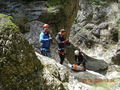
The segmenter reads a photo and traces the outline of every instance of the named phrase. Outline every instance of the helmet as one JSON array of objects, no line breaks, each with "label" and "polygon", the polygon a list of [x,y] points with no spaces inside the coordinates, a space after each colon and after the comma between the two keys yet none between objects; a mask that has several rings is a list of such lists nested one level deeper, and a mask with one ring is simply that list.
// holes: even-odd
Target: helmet
[{"label": "helmet", "polygon": [[75,50],[74,53],[75,55],[79,55],[80,50],[79,52],[79,50]]},{"label": "helmet", "polygon": [[50,26],[48,24],[44,24],[43,26],[44,28],[48,28]]},{"label": "helmet", "polygon": [[60,32],[65,32],[65,29],[61,29]]}]

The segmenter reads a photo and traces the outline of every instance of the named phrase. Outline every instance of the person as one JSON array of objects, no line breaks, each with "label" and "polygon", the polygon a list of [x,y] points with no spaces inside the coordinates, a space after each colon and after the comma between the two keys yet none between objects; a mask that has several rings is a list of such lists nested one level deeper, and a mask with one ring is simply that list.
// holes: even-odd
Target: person
[{"label": "person", "polygon": [[70,40],[66,40],[64,37],[65,33],[66,33],[64,29],[61,29],[59,33],[58,33],[56,37],[56,41],[58,45],[58,52],[60,59],[60,64],[63,64],[65,57],[65,46],[69,41]]},{"label": "person", "polygon": [[39,40],[40,44],[40,48],[41,54],[45,56],[52,57],[50,52],[50,48],[52,39],[50,33],[49,32],[49,28],[48,30],[49,26],[48,24],[44,24],[43,26],[43,30],[40,34]]},{"label": "person", "polygon": [[85,72],[86,70],[86,61],[84,57],[85,57],[83,53],[79,50],[76,50],[74,51],[76,64],[79,66],[79,65],[83,66]]}]

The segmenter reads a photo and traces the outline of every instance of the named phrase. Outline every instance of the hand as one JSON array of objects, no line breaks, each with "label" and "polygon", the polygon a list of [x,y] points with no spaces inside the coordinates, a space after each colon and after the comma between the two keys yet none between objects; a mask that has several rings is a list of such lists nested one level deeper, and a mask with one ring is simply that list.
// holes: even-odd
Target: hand
[{"label": "hand", "polygon": [[69,42],[69,39],[66,39],[66,42]]},{"label": "hand", "polygon": [[66,40],[62,41],[62,43],[66,43],[70,41],[69,40]]}]

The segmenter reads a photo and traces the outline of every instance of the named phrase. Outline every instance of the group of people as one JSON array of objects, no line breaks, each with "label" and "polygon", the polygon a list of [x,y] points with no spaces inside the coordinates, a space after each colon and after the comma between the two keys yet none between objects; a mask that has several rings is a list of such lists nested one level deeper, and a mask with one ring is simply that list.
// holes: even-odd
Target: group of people
[{"label": "group of people", "polygon": [[[52,41],[54,44],[54,41],[51,36],[49,32],[49,25],[48,24],[44,24],[43,26],[43,30],[40,34],[39,40],[40,44],[40,48],[41,54],[45,56],[52,57],[50,52],[50,48]],[[55,37],[58,47],[58,52],[60,59],[60,64],[64,64],[63,63],[65,59],[65,53],[66,55],[65,51],[65,47],[68,43],[69,45],[69,40],[67,39],[65,39],[65,33],[66,33],[65,29],[61,29],[56,36],[56,39]],[[74,52],[75,56],[75,60],[78,66],[79,65],[83,65],[85,67],[83,68],[87,68],[85,66],[85,60],[83,59],[84,55],[80,50],[75,50]]]}]

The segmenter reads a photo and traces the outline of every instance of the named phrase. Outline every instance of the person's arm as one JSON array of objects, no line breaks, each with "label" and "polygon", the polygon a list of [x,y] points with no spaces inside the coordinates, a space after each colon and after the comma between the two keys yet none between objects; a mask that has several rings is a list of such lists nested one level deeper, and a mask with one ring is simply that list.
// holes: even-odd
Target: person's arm
[{"label": "person's arm", "polygon": [[52,40],[52,38],[50,34],[49,35],[49,40]]},{"label": "person's arm", "polygon": [[53,37],[52,39],[52,37],[49,33],[49,39],[54,45],[55,41]]},{"label": "person's arm", "polygon": [[63,43],[68,43],[70,41],[67,39],[63,41],[61,42]]},{"label": "person's arm", "polygon": [[56,38],[57,43],[62,43],[62,42],[59,37],[59,35],[57,35]]},{"label": "person's arm", "polygon": [[81,54],[83,58],[83,60],[81,64],[85,63],[86,61],[84,53],[81,52]]},{"label": "person's arm", "polygon": [[82,53],[81,51],[81,55],[84,57],[83,51]]}]

